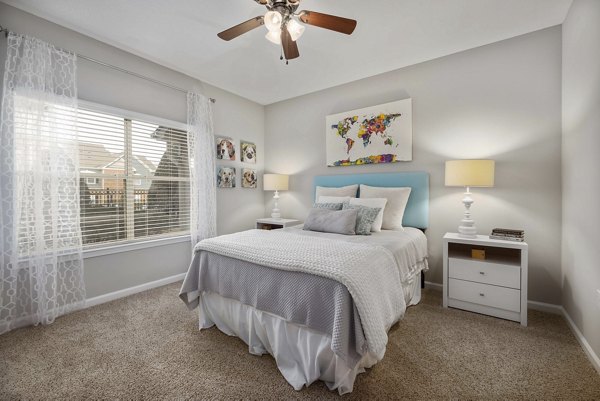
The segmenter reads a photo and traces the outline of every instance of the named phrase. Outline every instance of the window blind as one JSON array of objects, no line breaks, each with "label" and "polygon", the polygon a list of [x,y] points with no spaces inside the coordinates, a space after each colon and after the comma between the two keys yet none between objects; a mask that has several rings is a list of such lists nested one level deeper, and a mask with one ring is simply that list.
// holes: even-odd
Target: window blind
[{"label": "window blind", "polygon": [[84,246],[137,240],[145,238],[181,235],[189,233],[189,175],[186,131],[183,130],[80,107],[77,118],[80,159],[80,178],[81,225]]}]

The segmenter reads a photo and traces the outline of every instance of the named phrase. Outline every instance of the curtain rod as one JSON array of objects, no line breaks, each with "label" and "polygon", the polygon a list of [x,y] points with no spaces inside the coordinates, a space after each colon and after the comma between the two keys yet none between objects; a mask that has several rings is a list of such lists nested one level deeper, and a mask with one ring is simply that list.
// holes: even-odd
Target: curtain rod
[{"label": "curtain rod", "polygon": [[[77,57],[99,65],[113,69],[129,75],[131,75],[168,88],[185,93],[188,93],[188,91],[184,89],[169,84],[147,76],[131,71],[125,69],[114,65],[91,58],[81,54],[75,53]],[[7,27],[6,29],[0,25],[0,33],[4,32],[4,36],[7,37],[10,32]],[[215,103],[217,99],[209,98],[210,102]],[[73,53],[73,52],[60,48],[58,49],[69,53]]]}]

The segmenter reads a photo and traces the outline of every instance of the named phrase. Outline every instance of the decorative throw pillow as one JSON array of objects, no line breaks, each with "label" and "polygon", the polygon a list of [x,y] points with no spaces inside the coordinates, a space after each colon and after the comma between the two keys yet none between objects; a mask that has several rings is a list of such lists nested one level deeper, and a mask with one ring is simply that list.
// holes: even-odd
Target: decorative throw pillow
[{"label": "decorative throw pillow", "polygon": [[342,203],[317,203],[313,204],[313,208],[325,209],[332,210],[342,210],[343,205],[343,201]]},{"label": "decorative throw pillow", "polygon": [[387,200],[386,198],[352,198],[349,200],[349,204],[354,205],[360,205],[375,208],[379,208],[381,209],[372,225],[371,230],[373,232],[380,232],[381,230],[383,220],[383,216]]},{"label": "decorative throw pillow", "polygon": [[358,210],[340,210],[336,211],[319,208],[312,208],[309,213],[305,221],[303,228],[305,230],[334,233],[348,235],[354,235],[358,212]]},{"label": "decorative throw pillow", "polygon": [[357,193],[358,188],[358,184],[351,185],[342,187],[326,187],[316,186],[316,196],[315,200],[318,201],[321,196],[329,196],[344,197],[348,197],[355,198]]},{"label": "decorative throw pillow", "polygon": [[319,196],[318,200],[317,198],[317,203],[340,203],[349,202],[351,198],[352,199],[356,199],[357,198],[352,198],[348,196]]},{"label": "decorative throw pillow", "polygon": [[411,191],[411,187],[373,187],[361,184],[360,189],[360,198],[387,198],[387,203],[383,215],[382,229],[393,230],[403,230],[402,222],[406,206],[408,202]]},{"label": "decorative throw pillow", "polygon": [[342,211],[350,209],[358,210],[355,231],[357,235],[371,235],[371,228],[381,208],[373,208],[365,206],[357,205],[353,205],[348,203],[344,203]]}]

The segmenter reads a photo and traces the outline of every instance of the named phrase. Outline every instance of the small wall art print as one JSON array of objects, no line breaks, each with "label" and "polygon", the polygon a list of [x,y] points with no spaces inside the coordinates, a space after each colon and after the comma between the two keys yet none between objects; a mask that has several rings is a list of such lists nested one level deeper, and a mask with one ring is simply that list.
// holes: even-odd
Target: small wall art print
[{"label": "small wall art print", "polygon": [[257,188],[257,175],[256,170],[247,168],[243,168],[242,170],[241,183],[242,188],[250,188],[254,189]]},{"label": "small wall art print", "polygon": [[399,162],[412,160],[412,98],[389,103],[327,116],[326,121],[326,150],[327,166],[343,166]]},{"label": "small wall art print", "polygon": [[244,141],[241,141],[241,161],[247,163],[256,163],[256,145],[253,143],[248,142]]},{"label": "small wall art print", "polygon": [[222,160],[226,160],[235,161],[236,157],[235,142],[231,138],[221,137],[216,138],[216,145],[217,159]]},{"label": "small wall art print", "polygon": [[221,166],[217,168],[217,188],[236,188],[236,168],[230,167]]}]

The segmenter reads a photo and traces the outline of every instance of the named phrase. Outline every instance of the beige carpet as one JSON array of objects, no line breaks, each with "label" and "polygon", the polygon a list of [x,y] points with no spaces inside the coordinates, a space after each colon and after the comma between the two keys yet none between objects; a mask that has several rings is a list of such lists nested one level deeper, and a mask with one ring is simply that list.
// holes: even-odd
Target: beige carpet
[{"label": "beige carpet", "polygon": [[[198,332],[196,313],[188,311],[177,296],[179,284],[174,284],[72,314],[58,319],[53,325],[16,330],[0,337],[0,399],[256,399],[337,398],[320,381],[296,393],[280,375],[271,356],[251,356],[241,340],[226,336],[215,328]],[[530,325],[526,329],[515,323],[455,310],[444,310],[441,306],[441,293],[434,291],[425,291],[423,303],[409,309],[405,319],[392,328],[386,355],[383,361],[357,379],[354,392],[345,398],[462,399],[566,399],[600,399],[600,375],[595,371],[561,317],[530,311]]]}]

